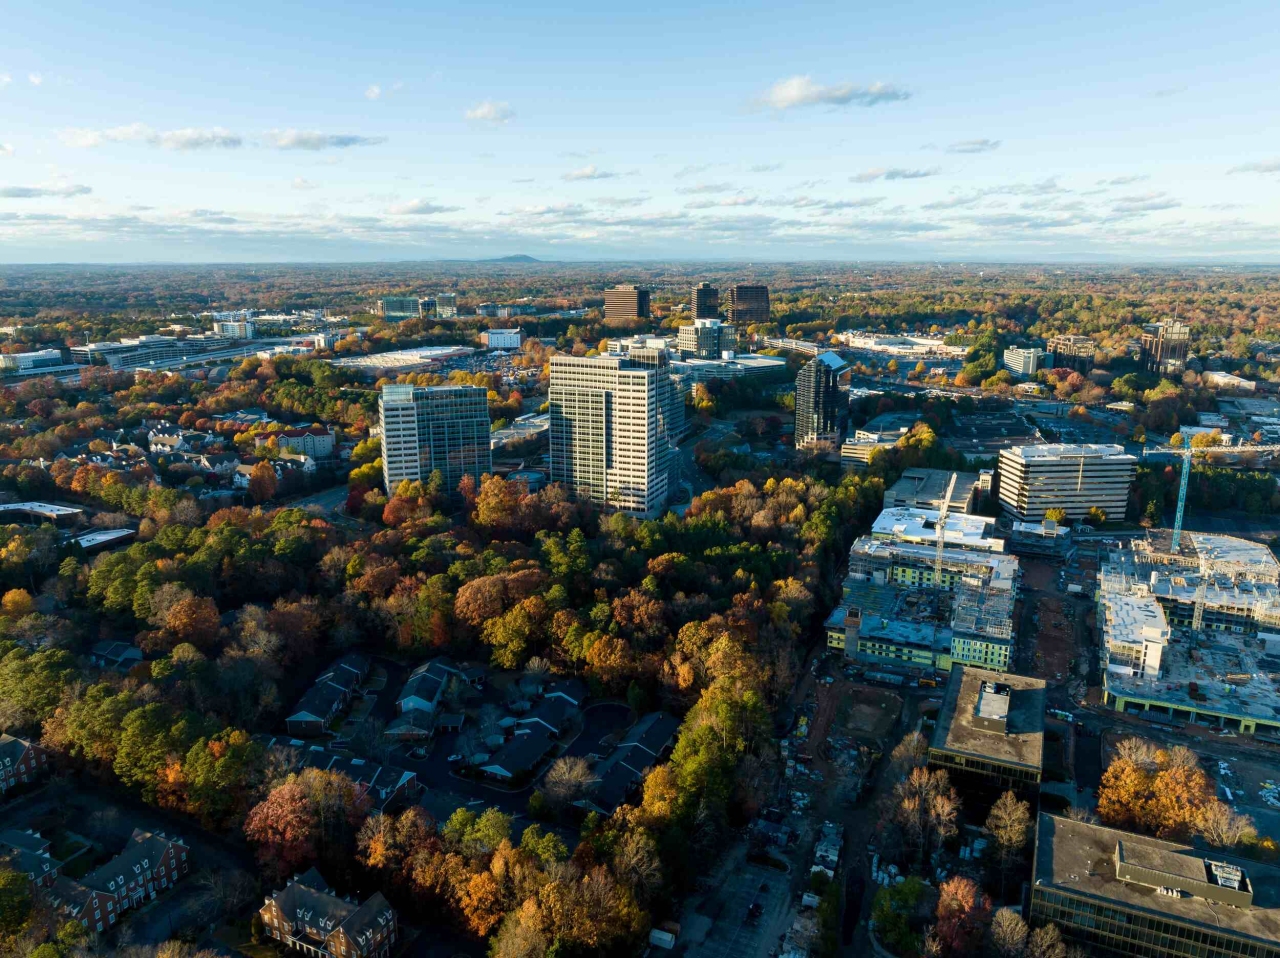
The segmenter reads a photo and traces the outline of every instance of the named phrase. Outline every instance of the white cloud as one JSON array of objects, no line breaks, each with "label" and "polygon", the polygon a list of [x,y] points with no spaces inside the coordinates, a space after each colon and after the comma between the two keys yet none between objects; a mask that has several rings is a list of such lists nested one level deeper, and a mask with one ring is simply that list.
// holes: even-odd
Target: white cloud
[{"label": "white cloud", "polygon": [[1102,179],[1097,181],[1097,185],[1102,186],[1115,186],[1128,185],[1149,179],[1149,175],[1145,174],[1137,174],[1133,175],[1120,176],[1108,179]]},{"label": "white cloud", "polygon": [[8,84],[12,82],[12,76],[7,73],[0,73],[0,89],[8,85]]},{"label": "white cloud", "polygon": [[563,175],[562,179],[569,181],[599,180],[615,178],[620,174],[599,169],[593,164],[587,166],[571,171]]},{"label": "white cloud", "polygon": [[390,207],[387,212],[393,215],[432,215],[458,211],[462,207],[440,205],[424,199],[415,199],[408,202]]},{"label": "white cloud", "polygon": [[1113,205],[1113,210],[1118,213],[1126,214],[1152,212],[1180,207],[1182,203],[1163,192],[1155,192],[1145,194],[1121,197]]},{"label": "white cloud", "polygon": [[605,196],[595,198],[593,201],[602,206],[618,209],[616,208],[632,207],[641,205],[649,200],[649,196],[633,196],[629,197],[619,196]]},{"label": "white cloud", "polygon": [[774,163],[770,164],[759,164],[749,167],[749,172],[756,173],[760,173],[775,172],[780,170],[784,167],[782,163]]},{"label": "white cloud", "polygon": [[802,106],[823,105],[841,106],[855,104],[868,107],[882,103],[905,100],[910,97],[911,93],[889,84],[877,82],[865,87],[849,84],[822,85],[815,83],[809,75],[798,75],[776,82],[760,99],[762,104],[772,109],[780,111]]},{"label": "white cloud", "polygon": [[342,149],[355,146],[374,145],[386,142],[387,137],[379,136],[374,137],[352,134],[331,134],[293,129],[269,131],[266,135],[266,141],[269,145],[282,150],[299,150],[316,151],[332,148]]},{"label": "white cloud", "polygon": [[884,197],[870,197],[851,200],[828,200],[806,196],[799,196],[794,198],[777,201],[777,205],[788,206],[798,209],[812,209],[824,212],[831,212],[840,210],[866,208],[876,206],[883,202]]},{"label": "white cloud", "polygon": [[1267,160],[1235,166],[1227,171],[1231,174],[1246,172],[1259,173],[1266,174],[1280,172],[1280,157],[1275,159]]},{"label": "white cloud", "polygon": [[946,151],[950,153],[966,154],[990,152],[999,148],[1002,141],[983,138],[959,141],[949,144]]},{"label": "white cloud", "polygon": [[140,122],[127,125],[99,130],[80,128],[64,129],[58,134],[62,144],[76,148],[94,148],[110,142],[146,142],[150,145],[172,150],[186,151],[210,148],[239,148],[243,142],[242,137],[220,127],[204,129],[189,128],[167,131],[155,131]]},{"label": "white cloud", "polygon": [[28,79],[31,84],[35,86],[40,86],[43,82],[43,78],[41,74],[33,72],[28,74]]},{"label": "white cloud", "polygon": [[313,190],[318,188],[318,184],[299,176],[294,178],[291,184],[291,188],[295,190],[306,191]]},{"label": "white cloud", "polygon": [[515,113],[507,102],[486,100],[465,111],[465,119],[502,124],[507,122],[515,117]]},{"label": "white cloud", "polygon": [[382,87],[378,84],[370,84],[366,89],[364,95],[366,99],[373,100],[379,99],[382,95]]},{"label": "white cloud", "polygon": [[857,183],[867,183],[879,180],[904,180],[925,178],[939,174],[940,170],[936,168],[922,169],[894,168],[873,168],[850,177],[851,181]]},{"label": "white cloud", "polygon": [[718,200],[708,199],[691,201],[685,204],[686,209],[728,208],[754,206],[760,201],[754,196],[736,196]]},{"label": "white cloud", "polygon": [[711,168],[712,164],[705,164],[701,165],[687,165],[678,170],[674,175],[677,179],[707,171]]},{"label": "white cloud", "polygon": [[55,197],[66,198],[86,195],[92,192],[90,186],[78,185],[73,185],[42,187],[0,187],[0,198],[8,198],[17,199]]},{"label": "white cloud", "polygon": [[695,186],[676,189],[676,192],[682,194],[715,194],[729,192],[736,188],[733,184],[725,182],[714,182],[710,183],[699,183]]},{"label": "white cloud", "polygon": [[0,143],[0,155],[11,156],[14,152],[14,147],[10,144],[4,143]]},{"label": "white cloud", "polygon": [[242,145],[242,138],[238,135],[219,127],[207,129],[186,128],[159,133],[149,138],[150,142],[163,148],[172,150],[187,151],[214,148],[235,149]]}]

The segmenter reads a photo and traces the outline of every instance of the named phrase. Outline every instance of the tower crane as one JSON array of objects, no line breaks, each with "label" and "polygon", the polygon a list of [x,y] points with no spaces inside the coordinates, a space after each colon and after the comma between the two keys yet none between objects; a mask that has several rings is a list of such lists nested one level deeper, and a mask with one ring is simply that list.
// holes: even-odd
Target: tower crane
[{"label": "tower crane", "polygon": [[951,500],[957,480],[957,475],[952,473],[944,498],[942,502],[936,527],[937,542],[934,565],[934,588],[940,590],[942,586],[941,576],[943,553],[945,542],[945,527],[950,508]]},{"label": "tower crane", "polygon": [[[1172,540],[1172,552],[1177,553],[1179,549],[1193,454],[1196,450],[1191,446],[1190,437],[1184,436],[1183,446],[1161,446],[1149,452],[1176,453],[1181,454],[1183,460],[1176,514]],[[1204,447],[1198,451],[1230,454],[1261,454],[1280,455],[1280,444],[1244,444],[1235,446],[1214,446]],[[1144,449],[1144,455],[1149,453]]]}]

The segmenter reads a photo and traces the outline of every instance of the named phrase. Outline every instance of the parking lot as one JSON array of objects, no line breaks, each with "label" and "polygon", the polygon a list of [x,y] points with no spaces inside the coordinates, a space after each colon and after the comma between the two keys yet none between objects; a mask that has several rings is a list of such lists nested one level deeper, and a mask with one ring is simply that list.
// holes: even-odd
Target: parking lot
[{"label": "parking lot", "polygon": [[[786,928],[790,907],[788,890],[791,878],[773,868],[744,863],[726,870],[719,883],[708,892],[706,898],[695,903],[693,919],[687,918],[682,927],[681,941],[686,955],[701,958],[755,958],[769,954]],[[749,912],[754,904],[760,905],[758,918],[749,918]]]}]

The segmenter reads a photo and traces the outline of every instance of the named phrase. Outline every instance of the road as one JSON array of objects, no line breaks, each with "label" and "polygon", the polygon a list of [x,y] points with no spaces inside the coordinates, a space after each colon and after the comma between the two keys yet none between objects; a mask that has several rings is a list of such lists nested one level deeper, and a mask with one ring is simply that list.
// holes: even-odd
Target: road
[{"label": "road", "polygon": [[288,503],[289,507],[304,508],[316,507],[326,514],[343,514],[349,488],[344,484],[312,494]]}]

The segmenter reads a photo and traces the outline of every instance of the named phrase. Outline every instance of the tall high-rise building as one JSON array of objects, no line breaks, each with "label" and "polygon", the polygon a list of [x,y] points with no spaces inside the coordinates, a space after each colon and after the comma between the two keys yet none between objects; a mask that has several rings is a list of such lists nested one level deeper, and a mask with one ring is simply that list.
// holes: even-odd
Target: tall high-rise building
[{"label": "tall high-rise building", "polygon": [[1023,378],[1028,378],[1034,375],[1044,364],[1046,357],[1045,351],[1038,348],[1024,348],[1010,347],[1003,352],[1003,366],[1012,373]]},{"label": "tall high-rise building", "polygon": [[738,332],[734,325],[724,324],[719,319],[694,319],[692,324],[679,327],[677,334],[677,349],[682,359],[720,359],[724,353],[736,351],[738,347]]},{"label": "tall high-rise building", "polygon": [[622,322],[650,317],[650,291],[632,284],[624,284],[615,286],[605,291],[605,322]]},{"label": "tall high-rise building", "polygon": [[1157,375],[1180,372],[1185,365],[1189,347],[1190,329],[1188,325],[1174,321],[1146,324],[1140,338],[1142,367],[1148,372]]},{"label": "tall high-rise building", "polygon": [[675,445],[683,420],[683,400],[667,368],[665,353],[655,350],[642,351],[643,356],[607,354],[596,357],[553,356],[549,392],[550,422],[550,465],[552,481],[566,483],[578,497],[643,517],[655,517],[665,509],[677,483],[678,464]]},{"label": "tall high-rise building", "polygon": [[457,318],[457,298],[456,294],[450,293],[442,293],[435,296],[436,310],[436,314],[438,318]]},{"label": "tall high-rise building", "polygon": [[690,305],[693,318],[698,319],[706,319],[717,318],[719,314],[719,290],[705,281],[692,288]]},{"label": "tall high-rise building", "polygon": [[795,393],[795,444],[797,448],[809,447],[821,442],[839,443],[843,416],[848,406],[848,398],[839,390],[839,376],[848,366],[835,352],[827,351],[821,353],[803,367],[797,375]]},{"label": "tall high-rise building", "polygon": [[768,285],[756,285],[738,284],[729,288],[727,302],[727,317],[740,329],[757,324],[767,324],[771,321],[769,290]]},{"label": "tall high-rise building", "polygon": [[999,499],[1005,511],[1024,521],[1042,521],[1049,508],[1062,508],[1070,519],[1084,518],[1095,505],[1111,517],[1120,518],[1124,516],[1137,465],[1137,458],[1124,452],[1123,446],[1112,444],[1042,444],[1001,449],[999,457]]},{"label": "tall high-rise building", "polygon": [[490,428],[486,389],[470,386],[419,387],[408,385],[384,385],[379,402],[382,430],[382,456],[386,489],[392,494],[402,480],[427,480],[435,469],[442,473],[447,491],[454,495],[463,476],[470,475],[478,482],[481,476],[492,471]]},{"label": "tall high-rise building", "polygon": [[423,314],[420,298],[416,296],[388,296],[378,300],[377,309],[379,315],[389,322],[397,322],[409,319],[421,318]]},{"label": "tall high-rise building", "polygon": [[1053,354],[1053,368],[1071,368],[1086,375],[1092,368],[1096,349],[1096,343],[1088,336],[1069,334],[1053,336],[1047,343],[1047,351]]}]

